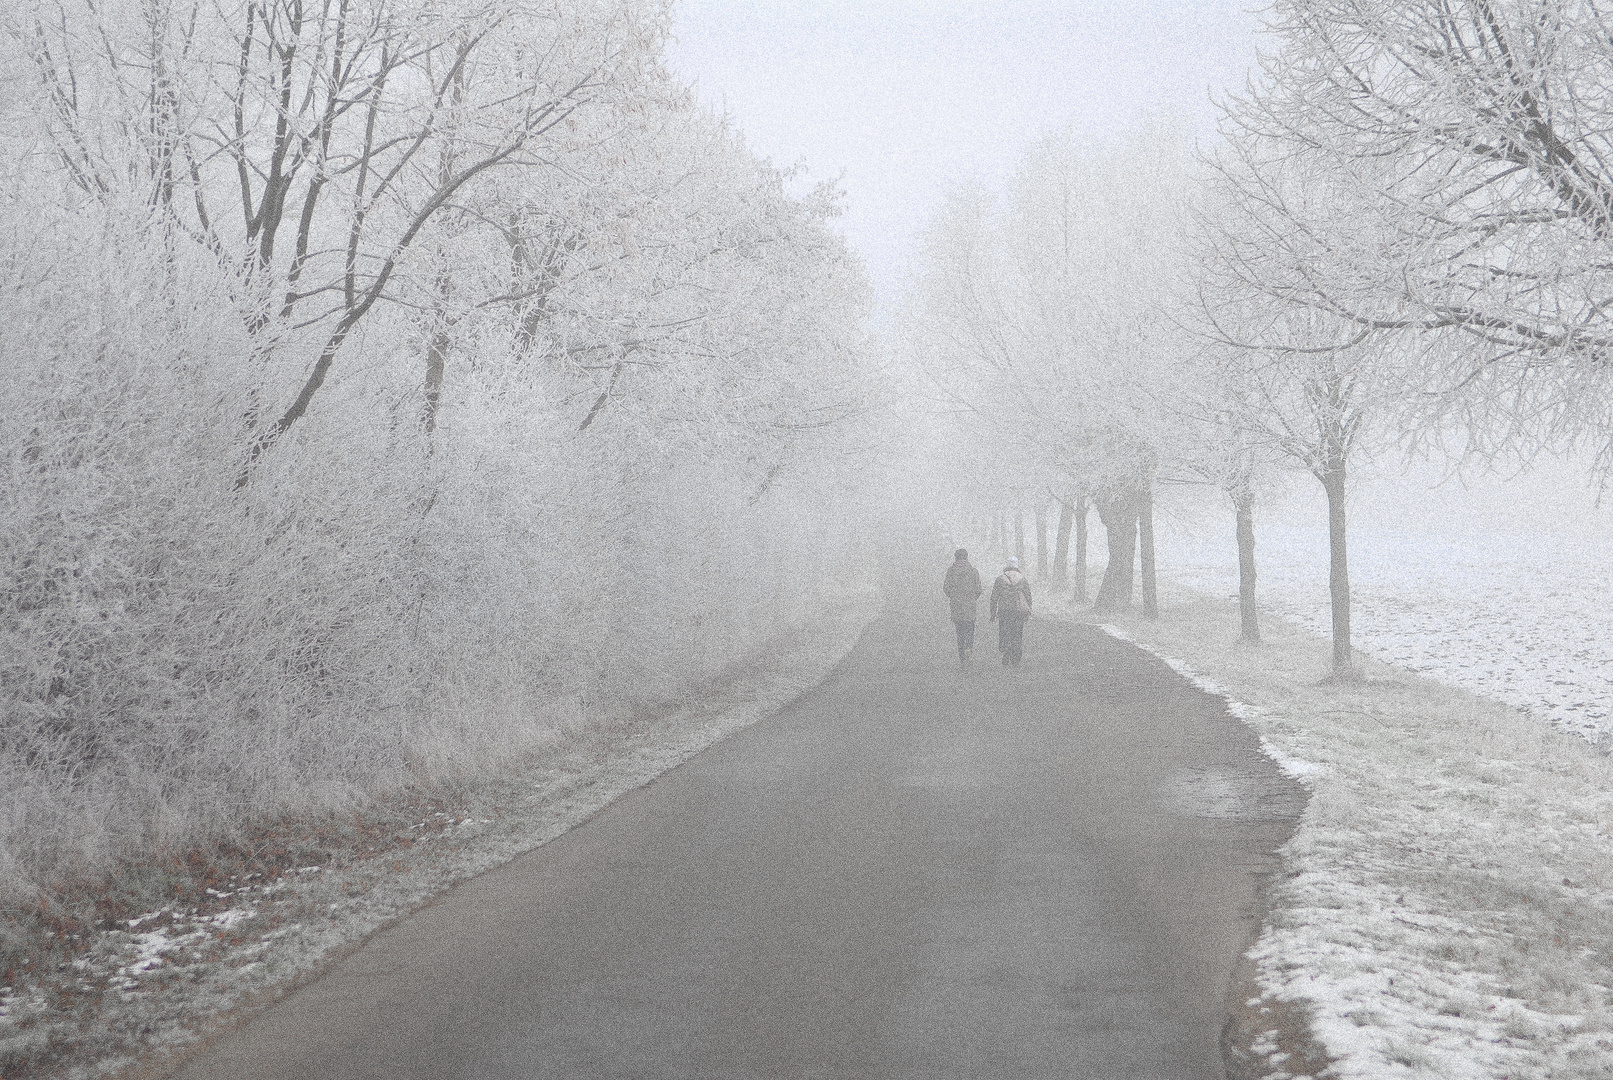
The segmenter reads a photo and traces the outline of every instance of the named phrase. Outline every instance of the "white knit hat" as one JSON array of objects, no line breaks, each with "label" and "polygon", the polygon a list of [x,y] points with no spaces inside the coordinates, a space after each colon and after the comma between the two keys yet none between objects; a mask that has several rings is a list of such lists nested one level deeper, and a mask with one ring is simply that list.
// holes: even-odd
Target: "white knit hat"
[{"label": "white knit hat", "polygon": [[1007,559],[1007,568],[1016,569],[1018,568],[1019,564],[1017,557],[1012,557],[1012,556]]}]

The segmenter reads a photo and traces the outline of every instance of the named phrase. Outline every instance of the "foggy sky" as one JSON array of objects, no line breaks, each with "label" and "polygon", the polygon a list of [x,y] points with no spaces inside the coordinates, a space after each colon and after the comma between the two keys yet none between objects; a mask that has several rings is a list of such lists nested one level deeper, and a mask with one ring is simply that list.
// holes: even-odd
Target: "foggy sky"
[{"label": "foggy sky", "polygon": [[882,306],[895,300],[914,237],[954,183],[973,178],[999,189],[1029,142],[1051,127],[1070,122],[1095,137],[1122,131],[1147,112],[1168,112],[1182,118],[1203,140],[1214,137],[1216,113],[1210,97],[1242,87],[1255,54],[1258,19],[1247,0],[1140,0],[1106,3],[1041,0],[1019,3],[986,3],[963,0],[678,0],[670,62],[681,79],[696,83],[703,102],[732,116],[754,151],[783,167],[805,161],[814,180],[844,174],[848,212],[839,224],[865,259]]}]

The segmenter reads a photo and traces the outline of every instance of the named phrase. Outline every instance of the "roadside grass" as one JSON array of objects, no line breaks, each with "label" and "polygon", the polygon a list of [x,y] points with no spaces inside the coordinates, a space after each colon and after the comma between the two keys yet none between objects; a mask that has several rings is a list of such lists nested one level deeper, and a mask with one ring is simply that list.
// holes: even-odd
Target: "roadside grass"
[{"label": "roadside grass", "polygon": [[96,880],[62,881],[27,905],[0,910],[0,1080],[156,1076],[245,1009],[274,1000],[356,947],[378,928],[415,910],[448,887],[538,847],[734,731],[773,713],[820,682],[849,650],[879,607],[875,595],[863,594],[778,638],[682,697],[623,717],[567,727],[522,760],[488,771],[394,793],[346,813],[267,821],[234,841],[165,855]]},{"label": "roadside grass", "polygon": [[[1162,584],[1159,620],[1130,616],[1106,622],[1204,687],[1229,697],[1231,708],[1261,735],[1272,756],[1310,787],[1311,797],[1295,835],[1284,850],[1285,877],[1273,884],[1268,921],[1251,955],[1264,1001],[1250,1006],[1308,1013],[1314,1035],[1334,1062],[1326,1073],[1343,1078],[1569,1078],[1613,1076],[1613,759],[1590,744],[1507,706],[1368,659],[1360,662],[1366,680],[1356,685],[1328,682],[1329,642],[1270,616],[1262,621],[1263,645],[1240,645],[1236,604]],[[1289,1076],[1275,1058],[1265,1076]]]}]

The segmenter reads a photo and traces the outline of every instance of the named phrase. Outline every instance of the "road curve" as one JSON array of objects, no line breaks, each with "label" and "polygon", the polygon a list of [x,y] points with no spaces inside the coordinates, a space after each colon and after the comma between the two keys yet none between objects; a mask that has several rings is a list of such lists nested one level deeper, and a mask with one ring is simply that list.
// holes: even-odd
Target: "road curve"
[{"label": "road curve", "polygon": [[1260,755],[1252,733],[1155,659],[1089,628],[1032,620],[1020,669],[999,668],[984,622],[977,671],[959,674],[941,596],[897,597],[827,682],[789,708],[726,740],[544,847],[456,888],[192,1058],[177,1075],[185,1080],[502,1080],[655,1080],[1031,1078],[1194,1080],[1223,1076],[1218,1040],[1232,964],[1258,927],[1257,888],[1302,806],[1302,794]]}]

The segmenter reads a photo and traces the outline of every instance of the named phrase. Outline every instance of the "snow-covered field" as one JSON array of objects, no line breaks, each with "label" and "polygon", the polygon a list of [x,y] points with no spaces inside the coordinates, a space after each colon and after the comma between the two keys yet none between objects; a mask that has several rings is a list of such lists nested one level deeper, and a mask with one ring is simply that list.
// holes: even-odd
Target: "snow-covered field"
[{"label": "snow-covered field", "polygon": [[[1613,733],[1613,557],[1595,536],[1400,532],[1369,526],[1351,529],[1350,546],[1355,648],[1375,658],[1513,706],[1598,742]],[[1258,596],[1264,609],[1324,635],[1329,629],[1327,532],[1320,521],[1315,527],[1257,525]],[[1229,512],[1220,531],[1173,526],[1161,531],[1160,558],[1161,575],[1211,596],[1237,596],[1236,556]]]}]

